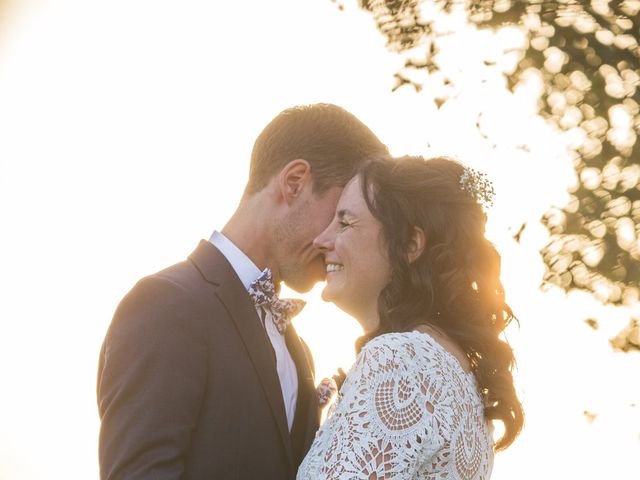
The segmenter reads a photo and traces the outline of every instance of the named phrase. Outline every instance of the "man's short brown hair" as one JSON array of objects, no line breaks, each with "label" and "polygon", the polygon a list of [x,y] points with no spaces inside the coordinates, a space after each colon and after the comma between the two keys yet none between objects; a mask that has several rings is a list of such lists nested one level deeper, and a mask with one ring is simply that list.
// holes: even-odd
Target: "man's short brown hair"
[{"label": "man's short brown hair", "polygon": [[272,177],[278,173],[286,164],[295,159],[303,159],[309,162],[311,166],[314,192],[321,193],[334,186],[344,186],[353,176],[362,162],[366,159],[388,155],[388,149],[374,134],[371,130],[353,115],[342,108],[331,104],[313,104],[286,109],[273,119],[264,129],[257,138],[252,151],[249,178],[245,193],[252,194],[263,189]]}]

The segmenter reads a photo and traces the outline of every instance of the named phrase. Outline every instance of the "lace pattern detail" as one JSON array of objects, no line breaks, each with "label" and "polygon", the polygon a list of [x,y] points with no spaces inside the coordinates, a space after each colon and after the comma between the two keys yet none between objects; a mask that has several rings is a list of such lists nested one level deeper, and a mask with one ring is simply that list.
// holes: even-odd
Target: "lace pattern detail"
[{"label": "lace pattern detail", "polygon": [[359,354],[328,414],[298,472],[297,480],[371,479],[488,480],[493,462],[493,442],[491,432],[483,417],[484,409],[475,378],[472,373],[465,373],[456,359],[429,335],[420,332],[383,334],[368,343]]}]

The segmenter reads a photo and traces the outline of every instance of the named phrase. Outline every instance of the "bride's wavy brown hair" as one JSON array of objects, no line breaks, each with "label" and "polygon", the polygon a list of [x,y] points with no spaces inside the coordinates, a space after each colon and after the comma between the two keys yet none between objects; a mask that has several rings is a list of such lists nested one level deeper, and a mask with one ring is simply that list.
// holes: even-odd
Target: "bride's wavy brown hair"
[{"label": "bride's wavy brown hair", "polygon": [[[365,343],[379,335],[390,332],[409,331],[421,324],[427,324],[446,334],[465,352],[485,400],[485,419],[503,421],[505,432],[495,445],[496,450],[506,449],[522,430],[523,410],[515,391],[512,373],[515,361],[511,347],[499,335],[515,317],[507,304],[500,278],[500,256],[494,247],[485,237],[486,216],[481,205],[469,190],[461,188],[461,178],[464,172],[464,165],[447,158],[402,157],[398,159],[377,159],[366,162],[359,171],[365,200],[374,217],[381,222],[391,267],[391,279],[378,298],[380,321],[378,329],[358,339],[356,347],[359,351]],[[416,226],[425,232],[426,244],[422,254],[411,263],[407,255]]]}]

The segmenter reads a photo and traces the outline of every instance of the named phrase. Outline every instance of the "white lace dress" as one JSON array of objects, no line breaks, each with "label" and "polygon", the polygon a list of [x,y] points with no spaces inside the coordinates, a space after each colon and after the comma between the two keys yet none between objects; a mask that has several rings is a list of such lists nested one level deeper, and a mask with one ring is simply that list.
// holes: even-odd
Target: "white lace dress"
[{"label": "white lace dress", "polygon": [[372,479],[489,480],[493,462],[493,443],[491,431],[483,417],[483,404],[474,375],[463,370],[457,359],[426,333],[406,332],[381,335],[372,340],[363,348],[349,372],[337,398],[298,471],[297,480]]}]

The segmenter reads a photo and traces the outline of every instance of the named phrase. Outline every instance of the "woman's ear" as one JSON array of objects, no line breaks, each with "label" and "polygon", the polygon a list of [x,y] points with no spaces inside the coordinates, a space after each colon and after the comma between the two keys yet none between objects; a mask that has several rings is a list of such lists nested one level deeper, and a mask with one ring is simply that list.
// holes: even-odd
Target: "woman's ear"
[{"label": "woman's ear", "polygon": [[426,236],[424,232],[420,227],[414,226],[413,229],[414,229],[411,240],[410,240],[407,251],[407,256],[409,263],[412,263],[420,257],[424,250],[426,246]]},{"label": "woman's ear", "polygon": [[304,187],[311,179],[311,166],[305,159],[296,159],[289,162],[280,172],[278,176],[278,181],[279,189],[283,198],[287,203],[291,203],[294,199],[300,195]]}]

